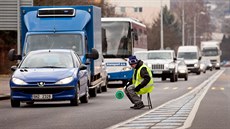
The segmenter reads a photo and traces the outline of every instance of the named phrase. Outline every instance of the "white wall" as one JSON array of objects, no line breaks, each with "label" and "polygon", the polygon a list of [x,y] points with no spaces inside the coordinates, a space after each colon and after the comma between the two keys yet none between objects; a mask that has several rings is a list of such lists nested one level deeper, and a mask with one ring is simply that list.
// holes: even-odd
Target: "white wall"
[{"label": "white wall", "polygon": [[[125,14],[130,17],[135,18],[141,21],[147,25],[148,26],[152,24],[153,20],[157,18],[158,17],[160,12],[161,4],[162,2],[162,6],[167,5],[169,9],[170,5],[170,0],[106,0],[104,1],[112,5],[116,6],[115,10],[117,14]],[[137,7],[142,7],[142,12],[134,12],[134,8]],[[123,12],[121,12],[121,8],[124,7],[125,9],[125,13]]]}]

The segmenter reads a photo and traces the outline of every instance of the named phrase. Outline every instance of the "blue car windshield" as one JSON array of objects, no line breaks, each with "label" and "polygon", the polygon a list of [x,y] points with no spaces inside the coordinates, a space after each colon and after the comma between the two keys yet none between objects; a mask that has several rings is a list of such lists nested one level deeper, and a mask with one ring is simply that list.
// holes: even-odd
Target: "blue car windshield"
[{"label": "blue car windshield", "polygon": [[83,44],[82,35],[78,34],[30,34],[32,35],[28,35],[26,41],[27,42],[25,45],[24,54],[26,54],[31,51],[45,49],[71,49],[75,51],[78,55],[82,55],[83,53]]},{"label": "blue car windshield", "polygon": [[32,53],[27,56],[23,61],[20,66],[20,68],[73,68],[74,66],[72,58],[70,53],[67,54],[67,53],[48,52],[47,52],[43,53]]}]

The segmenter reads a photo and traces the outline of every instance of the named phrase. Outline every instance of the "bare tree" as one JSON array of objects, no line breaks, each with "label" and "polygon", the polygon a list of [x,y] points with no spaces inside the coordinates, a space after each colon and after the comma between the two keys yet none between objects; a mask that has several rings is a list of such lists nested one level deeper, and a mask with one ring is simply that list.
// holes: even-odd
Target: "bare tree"
[{"label": "bare tree", "polygon": [[[196,38],[199,46],[199,44],[201,39],[199,38],[203,35],[210,35],[212,26],[211,25],[210,15],[207,8],[204,3],[203,0],[192,0],[194,1],[188,0],[174,0],[173,4],[171,8],[171,11],[176,14],[176,15],[179,20],[178,20],[182,25],[182,16],[183,6],[184,8],[184,13],[185,31],[185,44],[190,45],[188,44],[193,44],[194,36],[193,37],[194,29],[194,18],[196,21]],[[207,38],[209,38],[208,36]]]},{"label": "bare tree", "polygon": [[[177,20],[173,14],[168,10],[167,6],[166,5],[163,9],[163,30],[164,36],[163,34],[164,42],[164,50],[165,48],[169,48],[175,50],[177,50],[176,49],[181,43],[180,44],[181,38],[181,32],[178,21]],[[148,28],[148,48],[151,49],[160,49],[160,25],[161,27],[160,22],[161,17],[159,13],[159,17],[156,19],[154,21],[150,28]]]}]

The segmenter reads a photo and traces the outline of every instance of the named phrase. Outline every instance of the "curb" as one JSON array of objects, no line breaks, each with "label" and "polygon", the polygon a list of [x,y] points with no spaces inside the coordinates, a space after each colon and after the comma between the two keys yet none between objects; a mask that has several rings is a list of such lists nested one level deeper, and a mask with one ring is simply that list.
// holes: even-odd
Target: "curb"
[{"label": "curb", "polygon": [[0,77],[3,78],[10,78],[12,76],[9,74],[0,74]]},{"label": "curb", "polygon": [[5,100],[10,98],[10,95],[8,94],[4,94],[6,95],[0,95],[0,100]]}]

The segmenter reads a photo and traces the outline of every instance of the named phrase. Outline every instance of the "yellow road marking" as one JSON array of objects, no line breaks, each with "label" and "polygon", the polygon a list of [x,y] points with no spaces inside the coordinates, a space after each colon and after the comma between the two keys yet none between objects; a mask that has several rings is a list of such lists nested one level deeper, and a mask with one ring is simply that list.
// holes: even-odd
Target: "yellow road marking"
[{"label": "yellow road marking", "polygon": [[173,91],[174,90],[178,89],[178,87],[173,87]]},{"label": "yellow road marking", "polygon": [[164,90],[170,89],[169,88],[169,87],[165,87]]},{"label": "yellow road marking", "polygon": [[217,88],[215,87],[210,88],[213,90],[214,90]]},{"label": "yellow road marking", "polygon": [[188,87],[188,90],[190,90],[194,87]]},{"label": "yellow road marking", "polygon": [[215,90],[222,90],[222,91],[226,89],[223,87],[213,87],[210,89]]}]

